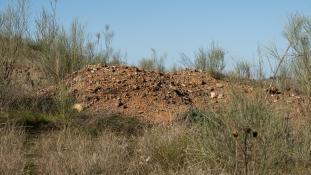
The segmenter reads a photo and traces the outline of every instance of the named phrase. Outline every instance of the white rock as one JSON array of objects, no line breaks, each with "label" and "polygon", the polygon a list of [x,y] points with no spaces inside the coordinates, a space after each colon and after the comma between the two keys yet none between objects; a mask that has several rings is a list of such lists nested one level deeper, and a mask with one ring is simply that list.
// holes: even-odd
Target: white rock
[{"label": "white rock", "polygon": [[72,108],[73,109],[79,112],[81,112],[83,109],[83,105],[81,103],[77,103],[73,105]]},{"label": "white rock", "polygon": [[221,99],[225,96],[223,94],[219,94],[218,97],[218,99]]},{"label": "white rock", "polygon": [[210,94],[211,98],[216,98],[217,96],[216,92],[211,92]]}]

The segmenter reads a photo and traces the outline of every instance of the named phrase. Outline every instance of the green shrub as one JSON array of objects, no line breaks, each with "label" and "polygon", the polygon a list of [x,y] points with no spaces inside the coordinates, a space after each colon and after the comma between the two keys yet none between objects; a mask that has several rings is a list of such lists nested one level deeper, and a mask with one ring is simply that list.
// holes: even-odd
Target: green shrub
[{"label": "green shrub", "polygon": [[237,76],[237,77],[241,78],[250,79],[251,77],[251,67],[249,63],[245,61],[238,61],[235,66],[235,73]]},{"label": "green shrub", "polygon": [[156,68],[156,64],[154,60],[146,58],[142,58],[139,62],[139,67],[146,70],[155,70]]},{"label": "green shrub", "polygon": [[119,135],[130,136],[136,136],[143,135],[145,130],[146,129],[152,126],[150,125],[152,124],[145,123],[133,117],[123,117],[118,114],[106,112],[98,113],[90,113],[84,112],[86,113],[78,113],[70,118],[71,120],[71,124],[76,127],[81,128],[87,132],[93,135],[100,135],[103,131],[107,131],[112,132]]},{"label": "green shrub", "polygon": [[204,71],[215,72],[221,73],[225,66],[224,63],[224,57],[225,53],[223,49],[219,47],[217,47],[213,42],[208,50],[200,49],[198,51],[195,56],[195,65],[196,69],[200,69]]},{"label": "green shrub", "polygon": [[167,55],[158,56],[157,52],[153,49],[150,50],[152,50],[152,54],[150,58],[143,58],[139,61],[138,66],[143,69],[148,70],[155,70],[160,72],[164,72],[165,71],[164,60],[166,56]]},{"label": "green shrub", "polygon": [[287,121],[276,113],[265,103],[264,98],[260,95],[253,99],[242,96],[235,92],[229,108],[225,109],[221,112],[215,112],[201,113],[200,115],[204,114],[204,118],[200,123],[195,125],[198,129],[195,143],[189,150],[189,154],[193,156],[194,164],[200,163],[202,167],[206,167],[216,174],[226,173],[233,174],[273,174],[285,172],[291,172],[291,168],[295,167],[295,162],[292,161],[291,153],[294,147],[294,143],[292,139],[292,133]]},{"label": "green shrub", "polygon": [[17,127],[20,127],[25,128],[26,133],[40,133],[47,130],[59,129],[59,122],[65,119],[60,115],[56,115],[40,113],[36,113],[31,111],[23,110],[10,110],[12,111],[2,112],[0,114],[0,122],[6,124],[14,123]]},{"label": "green shrub", "polygon": [[311,56],[311,44],[310,46],[311,34],[310,32],[311,28],[311,21],[310,17],[298,14],[295,14],[290,16],[287,24],[284,31],[285,37],[288,42],[288,47],[283,55],[279,55],[278,50],[275,48],[269,49],[270,55],[275,58],[276,58],[278,62],[278,66],[276,70],[275,75],[281,77],[280,80],[283,89],[289,89],[289,83],[288,78],[294,78],[293,82],[294,80],[299,84],[295,86],[300,88],[298,89],[303,92],[310,97],[311,93],[311,85],[310,81],[311,77]]},{"label": "green shrub", "polygon": [[[69,115],[74,112],[72,108],[74,101],[73,97],[69,94],[68,93],[67,88],[63,85],[59,85],[54,95],[46,96],[39,96],[23,94],[19,94],[18,89],[9,89],[6,95],[8,100],[6,102],[4,106],[7,107],[7,110],[12,110],[31,111],[35,113],[55,114],[64,115],[62,116]],[[0,100],[5,100],[4,98]]]},{"label": "green shrub", "polygon": [[48,9],[43,9],[39,15],[34,17],[34,22],[29,20],[31,17],[29,11],[29,1],[25,0],[16,0],[11,3],[2,11],[0,11],[0,41],[2,44],[0,47],[0,82],[5,81],[8,85],[11,80],[12,72],[18,68],[17,64],[22,64],[28,59],[36,69],[44,73],[46,79],[53,83],[57,83],[64,79],[66,75],[80,69],[87,64],[101,63],[108,64],[123,64],[125,60],[120,51],[114,50],[112,46],[113,33],[108,25],[105,27],[104,32],[97,34],[95,40],[86,33],[86,27],[78,22],[78,20],[74,20],[70,26],[69,30],[65,30],[64,26],[61,25],[57,19],[57,0],[52,0]]},{"label": "green shrub", "polygon": [[310,81],[311,77],[311,44],[310,46],[311,34],[310,32],[311,28],[311,21],[310,17],[298,15],[291,16],[287,25],[285,29],[285,35],[287,39],[291,46],[291,54],[290,58],[292,59],[294,69],[294,73],[301,87],[307,95],[311,95],[311,85]]},{"label": "green shrub", "polygon": [[224,59],[225,53],[225,52],[222,48],[218,46],[213,42],[212,42],[210,46],[207,50],[202,48],[198,49],[198,50],[194,55],[194,61],[189,57],[185,54],[182,54],[182,62],[185,67],[198,69],[209,73],[213,76],[218,79],[222,77],[222,72],[225,67]]}]

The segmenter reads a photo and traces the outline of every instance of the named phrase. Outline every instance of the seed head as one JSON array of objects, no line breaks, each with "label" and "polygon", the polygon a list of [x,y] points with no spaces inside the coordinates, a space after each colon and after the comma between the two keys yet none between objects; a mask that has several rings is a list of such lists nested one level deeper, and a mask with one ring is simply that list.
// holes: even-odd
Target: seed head
[{"label": "seed head", "polygon": [[244,128],[244,132],[248,134],[251,133],[252,129],[248,127],[246,128]]},{"label": "seed head", "polygon": [[237,131],[233,131],[232,136],[233,134],[233,137],[237,138],[238,136],[238,132]]}]

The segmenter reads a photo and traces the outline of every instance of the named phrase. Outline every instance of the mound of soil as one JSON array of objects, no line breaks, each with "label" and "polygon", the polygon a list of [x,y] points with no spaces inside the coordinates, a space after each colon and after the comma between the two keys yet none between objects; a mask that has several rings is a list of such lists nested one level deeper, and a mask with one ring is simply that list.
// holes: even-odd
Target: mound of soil
[{"label": "mound of soil", "polygon": [[[172,73],[164,73],[152,71],[146,71],[135,67],[123,66],[89,65],[77,72],[72,73],[65,81],[70,93],[75,97],[77,103],[81,104],[85,110],[96,111],[102,111],[107,110],[120,113],[126,116],[136,116],[154,122],[166,122],[174,120],[180,114],[185,112],[190,108],[197,108],[204,109],[205,107],[214,108],[227,104],[232,89],[238,88],[242,93],[253,94],[253,87],[250,85],[232,82],[224,80],[217,80],[208,75],[197,70],[185,70]],[[297,98],[291,95],[278,93],[269,95],[271,103],[285,102],[280,99],[286,99],[289,105],[294,103],[297,104],[301,98]],[[51,94],[56,88],[48,88],[38,93],[44,95]]]}]

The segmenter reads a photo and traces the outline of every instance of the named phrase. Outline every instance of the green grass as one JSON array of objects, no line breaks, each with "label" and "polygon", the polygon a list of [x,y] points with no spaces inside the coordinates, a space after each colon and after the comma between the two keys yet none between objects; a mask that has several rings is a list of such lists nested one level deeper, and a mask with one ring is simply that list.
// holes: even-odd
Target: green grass
[{"label": "green grass", "polygon": [[70,125],[80,128],[89,133],[95,135],[97,135],[104,131],[107,131],[112,132],[119,135],[134,136],[138,136],[143,134],[145,130],[151,127],[151,124],[144,122],[141,121],[134,117],[123,117],[118,114],[109,112],[93,113],[85,112],[83,113],[76,113],[78,114],[72,116],[69,120]]},{"label": "green grass", "polygon": [[0,122],[3,123],[13,123],[18,126],[25,127],[26,131],[33,132],[39,132],[43,130],[56,129],[57,129],[57,122],[62,121],[60,120],[65,120],[63,116],[61,115],[56,115],[40,113],[36,113],[29,111],[23,111],[11,110],[13,111],[3,112],[0,115]]}]

